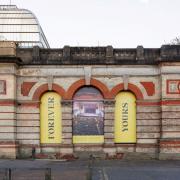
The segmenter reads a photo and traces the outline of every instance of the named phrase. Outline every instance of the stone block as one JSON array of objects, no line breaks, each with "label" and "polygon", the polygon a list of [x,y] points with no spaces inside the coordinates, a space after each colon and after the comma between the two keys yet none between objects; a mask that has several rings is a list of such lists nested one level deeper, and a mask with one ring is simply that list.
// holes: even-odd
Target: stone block
[{"label": "stone block", "polygon": [[120,146],[116,147],[117,153],[131,152],[135,152],[135,147],[122,146],[118,145]]},{"label": "stone block", "polygon": [[15,107],[13,106],[0,106],[0,113],[8,112],[13,113],[17,112],[16,111]]},{"label": "stone block", "polygon": [[92,146],[84,145],[75,145],[74,147],[74,151],[77,152],[96,152],[104,150],[103,149],[101,145],[99,146],[95,145],[97,146],[90,145]]},{"label": "stone block", "polygon": [[32,147],[27,147],[29,146],[23,147],[20,146],[19,149],[18,158],[32,158],[32,149],[33,151]]},{"label": "stone block", "polygon": [[161,109],[162,107],[162,112],[180,112],[180,106],[162,106]]},{"label": "stone block", "polygon": [[107,113],[114,113],[115,109],[114,105],[113,107],[111,106],[107,106],[104,108],[104,112]]},{"label": "stone block", "polygon": [[104,132],[104,138],[107,138],[114,139],[114,133],[110,132],[112,133]]},{"label": "stone block", "polygon": [[161,108],[159,106],[153,107],[151,107],[147,106],[149,107],[143,106],[137,106],[137,113],[152,113],[152,112],[156,113],[161,112]]},{"label": "stone block", "polygon": [[63,127],[62,130],[63,133],[72,133],[72,127],[65,126],[67,127]]},{"label": "stone block", "polygon": [[137,119],[139,120],[140,119],[144,120],[149,119],[149,120],[156,119],[161,119],[161,114],[159,113],[155,113],[151,112],[153,113],[149,112],[151,113],[137,113]]},{"label": "stone block", "polygon": [[55,147],[51,146],[53,147],[41,147],[41,153],[47,154],[46,153],[48,154],[49,153],[59,153],[60,151],[60,147]]},{"label": "stone block", "polygon": [[11,119],[12,120],[16,118],[16,117],[15,113],[0,113],[0,120],[9,119]]},{"label": "stone block", "polygon": [[137,132],[147,132],[145,133],[154,132],[160,132],[160,126],[137,126]]},{"label": "stone block", "polygon": [[68,138],[70,139],[62,139],[62,144],[69,144],[67,145],[72,144],[72,139]]},{"label": "stone block", "polygon": [[145,138],[149,139],[158,138],[160,137],[160,133],[158,132],[150,133],[152,132],[144,133],[146,132],[141,133],[139,132],[138,131],[137,136],[138,139]]},{"label": "stone block", "polygon": [[63,113],[62,115],[62,119],[65,120],[67,119],[72,120],[73,116],[72,118],[72,113]]},{"label": "stone block", "polygon": [[67,113],[71,114],[73,111],[72,107],[62,106],[62,113]]},{"label": "stone block", "polygon": [[17,140],[38,140],[40,138],[40,134],[38,133],[17,133]]},{"label": "stone block", "polygon": [[136,152],[143,153],[157,153],[158,149],[159,148],[151,147],[136,147]]},{"label": "stone block", "polygon": [[160,120],[137,120],[137,123],[136,121],[137,126],[158,126],[159,124],[159,127],[161,123]]},{"label": "stone block", "polygon": [[180,133],[180,124],[179,126],[177,125],[175,126],[170,125],[166,126],[162,126],[162,131],[169,132],[167,131],[171,132],[175,131],[173,132],[178,132],[179,131]]},{"label": "stone block", "polygon": [[40,119],[40,115],[39,114],[29,113],[23,113],[25,114],[21,113],[23,114],[17,114],[17,119],[20,120],[30,120],[34,119],[35,120],[39,120]]},{"label": "stone block", "polygon": [[14,141],[9,141],[5,140],[7,141],[1,141],[0,144],[0,158],[6,158],[15,159],[17,155],[18,144]]},{"label": "stone block", "polygon": [[0,44],[1,51],[0,52],[0,56],[14,56],[15,58],[16,54],[16,46],[14,42],[9,42],[1,41]]},{"label": "stone block", "polygon": [[114,139],[105,138],[104,140],[104,144],[107,145],[114,145]]},{"label": "stone block", "polygon": [[137,139],[137,143],[144,144],[148,144],[146,143],[151,144],[157,144],[158,143],[158,139]]},{"label": "stone block", "polygon": [[110,156],[112,156],[116,155],[117,152],[115,146],[114,148],[112,147],[110,148],[103,148],[103,152],[109,155]]},{"label": "stone block", "polygon": [[16,126],[16,120],[0,120],[0,126]]},{"label": "stone block", "polygon": [[62,136],[62,138],[68,139],[72,139],[72,133],[63,133]]},{"label": "stone block", "polygon": [[38,127],[17,127],[17,133],[40,133],[40,128]]},{"label": "stone block", "polygon": [[180,153],[165,153],[161,152],[160,154],[159,152],[159,160],[180,160]]},{"label": "stone block", "polygon": [[39,114],[40,112],[39,108],[35,107],[22,106],[18,106],[17,109],[17,114],[29,113],[32,114]]},{"label": "stone block", "polygon": [[60,153],[65,154],[73,154],[73,148],[62,148],[64,147],[60,148]]},{"label": "stone block", "polygon": [[2,127],[0,125],[0,133],[15,133],[16,128],[15,127],[15,126],[8,127],[10,126]]},{"label": "stone block", "polygon": [[180,126],[180,119],[162,119],[162,125],[165,126],[177,126],[175,125]]},{"label": "stone block", "polygon": [[158,157],[158,153],[157,152],[153,153],[155,152],[151,153],[147,152],[149,153],[144,152],[146,153],[138,152],[127,152],[126,154],[125,152],[123,159],[128,160],[148,160],[157,159]]},{"label": "stone block", "polygon": [[13,132],[9,133],[11,132],[6,132],[8,133],[0,133],[0,140],[15,140],[16,136],[17,135]]},{"label": "stone block", "polygon": [[31,140],[27,139],[23,140],[25,139],[20,139],[18,140],[19,144],[26,145],[39,145],[40,144],[40,140],[38,139],[33,139],[35,140],[31,139],[33,140],[29,139]]},{"label": "stone block", "polygon": [[180,117],[180,112],[162,112],[162,118],[163,118],[167,119],[165,118],[172,119],[178,118],[179,120]]},{"label": "stone block", "polygon": [[104,118],[104,119],[113,120],[114,120],[114,113],[105,113]]},{"label": "stone block", "polygon": [[104,132],[107,133],[115,132],[114,131],[114,127],[109,126],[105,126],[104,128]]},{"label": "stone block", "polygon": [[174,147],[168,146],[170,147],[166,146],[168,147],[161,147],[160,150],[161,153],[180,153],[180,147],[176,147],[175,145]]},{"label": "stone block", "polygon": [[72,126],[72,120],[62,120],[62,126]]},{"label": "stone block", "polygon": [[104,125],[107,126],[114,126],[114,120],[104,120]]},{"label": "stone block", "polygon": [[162,138],[180,138],[180,132],[162,132]]},{"label": "stone block", "polygon": [[40,121],[38,120],[17,120],[17,127],[33,127],[31,128],[36,127],[40,127]]},{"label": "stone block", "polygon": [[13,147],[12,148],[8,148],[4,147],[5,148],[0,147],[0,158],[3,159],[16,159],[17,154],[17,150]]},{"label": "stone block", "polygon": [[[16,81],[16,77],[13,75],[9,75],[9,72],[7,72],[7,75],[1,75],[0,81],[2,78],[3,82],[5,79],[6,83],[5,82],[6,86],[3,88],[6,88],[5,92],[2,94],[0,94],[0,99],[4,99],[6,101],[4,102],[9,102],[13,103],[13,101],[16,97],[16,85],[15,87]],[[0,72],[1,73],[2,73],[2,69]],[[10,106],[9,104],[6,105]]]}]

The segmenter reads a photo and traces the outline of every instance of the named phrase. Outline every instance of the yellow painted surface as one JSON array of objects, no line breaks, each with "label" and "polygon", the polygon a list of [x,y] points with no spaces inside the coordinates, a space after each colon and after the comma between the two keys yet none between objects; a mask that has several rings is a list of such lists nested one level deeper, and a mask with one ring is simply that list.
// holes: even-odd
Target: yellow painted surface
[{"label": "yellow painted surface", "polygon": [[53,92],[48,92],[44,94],[41,99],[40,112],[40,142],[43,143],[61,143],[62,139],[62,122],[61,103],[60,105],[61,98],[57,93]]},{"label": "yellow painted surface", "polygon": [[103,143],[104,141],[104,136],[102,135],[76,135],[74,136],[73,137],[73,142],[74,144],[79,143]]},{"label": "yellow painted surface", "polygon": [[134,95],[132,93],[128,92],[121,92],[116,96],[115,101],[116,99],[115,108],[115,143],[136,143],[136,99]]}]

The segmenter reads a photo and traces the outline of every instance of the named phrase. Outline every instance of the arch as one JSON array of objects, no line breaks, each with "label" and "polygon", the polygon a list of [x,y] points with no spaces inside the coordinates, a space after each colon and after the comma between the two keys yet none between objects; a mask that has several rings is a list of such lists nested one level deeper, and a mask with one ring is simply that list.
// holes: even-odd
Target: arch
[{"label": "arch", "polygon": [[[106,85],[101,82],[100,81],[95,79],[91,79],[90,84],[90,86],[93,86],[99,90],[102,94],[105,99],[107,99],[111,97],[109,91],[109,90]],[[85,81],[85,79],[81,79],[77,81],[72,84],[69,88],[66,94],[65,98],[68,100],[72,99],[73,97],[73,96],[77,90],[81,87],[86,86]]]},{"label": "arch", "polygon": [[100,90],[93,86],[83,86],[76,91],[73,97],[73,143],[103,143],[104,141],[104,111],[103,96]]},{"label": "arch", "polygon": [[47,144],[58,143],[58,144],[62,142],[62,121],[61,102],[61,97],[58,93],[54,92],[46,92],[41,96],[40,111],[40,143],[43,144]]},{"label": "arch", "polygon": [[[129,83],[128,84],[128,89],[126,89],[134,93],[137,99],[140,100],[144,99],[144,97],[140,89],[136,85]],[[124,84],[122,83],[117,85],[111,90],[111,92],[110,93],[113,98],[117,97],[116,96],[119,92],[124,90]]]},{"label": "arch", "polygon": [[92,83],[90,84],[100,90],[103,95],[105,99],[111,98],[108,87],[104,84],[98,80],[94,79],[91,79],[90,83]]},{"label": "arch", "polygon": [[65,99],[71,100],[72,98],[73,100],[73,96],[78,89],[83,86],[85,86],[85,81],[86,80],[82,79],[80,80],[79,80],[73,83],[69,88],[66,93]]},{"label": "arch", "polygon": [[127,91],[122,91],[117,94],[115,100],[116,100],[115,105],[115,119],[114,123],[115,123],[114,131],[115,139],[114,138],[115,143],[136,143],[136,99],[135,95],[131,92]]},{"label": "arch", "polygon": [[[48,83],[44,84],[38,87],[35,91],[33,95],[32,99],[37,101],[40,100],[41,96],[46,92],[49,91],[48,84],[46,84]],[[63,98],[64,98],[65,92],[65,91],[62,87],[58,85],[53,83],[52,86],[52,90],[56,92]]]}]

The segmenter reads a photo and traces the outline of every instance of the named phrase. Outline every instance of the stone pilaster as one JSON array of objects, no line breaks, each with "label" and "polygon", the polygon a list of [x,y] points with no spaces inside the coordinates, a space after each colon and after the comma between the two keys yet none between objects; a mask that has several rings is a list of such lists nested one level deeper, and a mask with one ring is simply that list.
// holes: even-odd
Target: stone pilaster
[{"label": "stone pilaster", "polygon": [[[160,152],[159,158],[162,159],[180,159],[180,118],[180,106],[178,105],[171,105],[165,104],[167,105],[162,105],[162,123],[161,134],[161,138],[159,142]],[[171,103],[171,101],[168,102]]]},{"label": "stone pilaster", "polygon": [[73,120],[73,116],[72,101],[70,100],[64,100],[64,102],[63,100],[61,104],[62,110],[62,144],[60,149],[60,153],[65,154],[71,154],[73,153],[72,136],[73,121],[71,120]]},{"label": "stone pilaster", "polygon": [[[162,98],[161,103],[161,114],[162,118],[161,125],[161,135],[159,143],[159,158],[162,159],[180,159],[180,85],[179,87],[180,81],[180,76],[178,72],[179,72],[180,68],[180,64],[178,62],[175,67],[171,65],[171,66],[167,64],[162,64],[161,69],[162,73],[161,78]],[[175,54],[175,51],[170,52]],[[170,51],[172,50],[170,46]],[[165,55],[163,51],[163,56]],[[176,70],[177,72],[174,71]]]},{"label": "stone pilaster", "polygon": [[116,149],[114,143],[114,115],[115,101],[113,100],[105,100],[104,103],[104,152],[111,156],[116,154]]},{"label": "stone pilaster", "polygon": [[16,158],[17,154],[18,144],[16,140],[16,74],[15,76],[16,70],[16,65],[12,64],[0,64],[0,158]]}]

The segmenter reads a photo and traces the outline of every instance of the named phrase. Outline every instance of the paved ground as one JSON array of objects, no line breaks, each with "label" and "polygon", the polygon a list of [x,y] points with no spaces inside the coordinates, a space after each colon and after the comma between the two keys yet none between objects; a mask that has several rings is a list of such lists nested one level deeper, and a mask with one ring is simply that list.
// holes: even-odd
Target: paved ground
[{"label": "paved ground", "polygon": [[111,160],[79,160],[68,162],[57,161],[47,160],[0,160],[0,180],[8,179],[9,173],[8,169],[11,168],[11,180],[44,180],[46,175],[46,180],[50,180],[48,178],[49,172],[46,168],[51,168],[51,175],[53,180],[88,180],[86,179],[93,180],[180,180],[180,161],[157,161],[153,160],[149,161],[133,161]]}]

